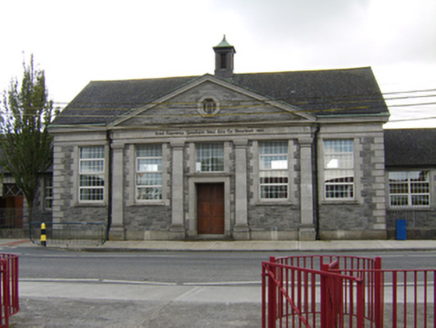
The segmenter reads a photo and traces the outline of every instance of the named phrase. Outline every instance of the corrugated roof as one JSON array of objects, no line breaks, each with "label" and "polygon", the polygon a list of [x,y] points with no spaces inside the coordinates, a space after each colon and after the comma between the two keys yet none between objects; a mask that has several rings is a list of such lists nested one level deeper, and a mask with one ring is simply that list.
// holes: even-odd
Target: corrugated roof
[{"label": "corrugated roof", "polygon": [[[347,115],[390,115],[371,68],[362,68],[331,70],[305,71],[266,73],[234,74],[232,78],[225,81],[275,100],[298,107],[312,113],[316,116]],[[57,125],[94,124],[108,124],[134,108],[140,107],[150,103],[190,82],[200,78],[199,76],[152,79],[111,81],[94,81],[89,83],[56,118],[52,124]]]}]

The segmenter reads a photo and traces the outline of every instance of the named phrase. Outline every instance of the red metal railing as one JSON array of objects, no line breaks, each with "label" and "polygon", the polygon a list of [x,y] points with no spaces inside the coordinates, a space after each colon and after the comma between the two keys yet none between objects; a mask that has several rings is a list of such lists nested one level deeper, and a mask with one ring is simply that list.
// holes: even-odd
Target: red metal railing
[{"label": "red metal railing", "polygon": [[9,317],[19,311],[18,277],[18,256],[10,254],[0,254],[0,312],[0,327],[9,327]]},{"label": "red metal railing", "polygon": [[367,258],[344,256],[296,256],[298,257],[273,258],[263,263],[262,322],[262,327],[320,327],[324,328],[339,327],[405,327],[436,327],[433,315],[436,311],[436,291],[435,286],[436,270],[381,270],[381,258]]},{"label": "red metal railing", "polygon": [[[436,270],[387,270],[381,269],[374,272],[375,278],[375,282],[373,286],[369,286],[368,289],[373,289],[373,298],[367,299],[366,306],[376,315],[372,318],[370,327],[382,328],[385,327],[417,327],[421,328],[436,327],[436,322],[434,318],[434,313],[436,313]],[[343,274],[348,275],[360,275],[361,271],[339,271]]]}]

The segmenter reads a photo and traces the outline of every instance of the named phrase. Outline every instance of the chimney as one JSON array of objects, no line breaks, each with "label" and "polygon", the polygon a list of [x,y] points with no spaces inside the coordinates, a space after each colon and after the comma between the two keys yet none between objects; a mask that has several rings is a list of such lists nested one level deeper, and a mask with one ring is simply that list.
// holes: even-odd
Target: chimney
[{"label": "chimney", "polygon": [[235,48],[226,41],[225,34],[223,39],[217,46],[213,47],[215,54],[215,76],[223,78],[230,78],[233,76],[234,62],[234,55],[236,52]]}]

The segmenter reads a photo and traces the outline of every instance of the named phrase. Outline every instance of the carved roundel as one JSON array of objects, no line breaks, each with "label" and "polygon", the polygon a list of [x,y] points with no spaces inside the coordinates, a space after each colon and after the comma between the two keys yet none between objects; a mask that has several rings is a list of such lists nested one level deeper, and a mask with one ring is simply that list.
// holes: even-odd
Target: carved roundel
[{"label": "carved roundel", "polygon": [[216,98],[209,96],[204,96],[199,100],[198,105],[198,110],[201,115],[205,117],[212,117],[216,115],[219,111],[220,110],[219,103]]}]

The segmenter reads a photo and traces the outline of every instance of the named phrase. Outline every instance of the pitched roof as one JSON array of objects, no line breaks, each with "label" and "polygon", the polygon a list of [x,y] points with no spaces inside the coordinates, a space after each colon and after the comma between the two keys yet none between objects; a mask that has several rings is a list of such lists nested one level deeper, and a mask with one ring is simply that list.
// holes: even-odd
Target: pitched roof
[{"label": "pitched roof", "polygon": [[391,167],[395,166],[404,167],[411,167],[436,166],[436,129],[388,129],[384,131],[385,153],[385,163],[386,167]]},{"label": "pitched roof", "polygon": [[[371,68],[365,68],[267,73],[236,74],[230,79],[224,79],[229,83],[244,88],[274,100],[295,106],[312,113],[316,116],[347,115],[390,115]],[[134,80],[108,81],[94,81],[89,83],[54,120],[53,125],[96,124],[107,124],[134,108],[140,107],[150,103],[186,84],[200,78],[202,76],[193,76],[189,77],[180,77]]]}]

